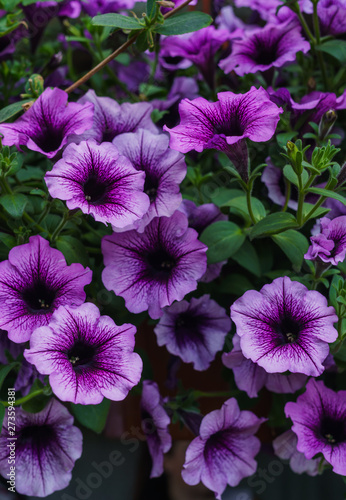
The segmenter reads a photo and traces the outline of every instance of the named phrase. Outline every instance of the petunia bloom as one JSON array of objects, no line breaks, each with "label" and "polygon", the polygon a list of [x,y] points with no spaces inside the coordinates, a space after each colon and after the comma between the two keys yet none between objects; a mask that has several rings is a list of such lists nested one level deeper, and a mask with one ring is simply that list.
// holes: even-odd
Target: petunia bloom
[{"label": "petunia bloom", "polygon": [[184,155],[168,148],[169,140],[166,134],[153,135],[149,130],[140,129],[135,133],[121,134],[114,139],[113,143],[122,155],[128,158],[137,171],[141,172],[144,177],[145,175],[144,191],[150,200],[150,205],[141,220],[135,221],[132,226],[125,229],[136,229],[142,233],[145,227],[154,217],[171,216],[179,206],[182,199],[179,186],[186,174],[186,167]]},{"label": "petunia bloom", "polygon": [[239,337],[236,333],[232,339],[233,345],[233,349],[228,353],[223,353],[222,357],[222,361],[225,366],[233,371],[235,382],[239,389],[245,391],[250,398],[257,397],[259,391],[265,386],[269,391],[280,394],[293,393],[302,388],[306,382],[307,376],[303,374],[295,373],[288,374],[276,373],[268,373],[260,366],[249,359],[245,358],[241,350]]},{"label": "petunia bloom", "polygon": [[201,423],[199,436],[192,441],[186,451],[186,458],[182,475],[185,482],[190,485],[196,485],[201,481],[206,487],[214,492],[218,500],[220,500],[221,496],[227,485],[236,486],[242,479],[255,473],[257,464],[254,458],[260,449],[260,440],[254,436],[261,424],[266,419],[257,418],[255,414],[249,411],[240,411],[237,401],[232,397],[224,403],[220,410],[213,411],[205,416]]},{"label": "petunia bloom", "polygon": [[271,68],[277,68],[281,67],[287,63],[295,61],[297,52],[307,53],[310,49],[310,43],[304,39],[300,32],[300,26],[293,25],[289,20],[285,25],[279,24],[269,24],[264,27],[244,35],[242,39],[233,41],[232,50],[231,54],[220,62],[220,67],[227,73],[233,71],[240,76],[259,71],[263,72]]},{"label": "petunia bloom", "polygon": [[[15,467],[16,483],[15,487],[17,492],[26,496],[45,497],[56,491],[67,487],[72,477],[71,472],[77,459],[81,457],[83,440],[82,431],[73,425],[73,418],[65,407],[55,399],[51,399],[47,406],[40,413],[27,413],[20,408],[16,408],[15,415],[16,439],[15,444],[15,454],[16,460]],[[6,425],[3,425],[0,440],[0,473],[8,480],[10,452],[9,443],[13,440]]]},{"label": "petunia bloom", "polygon": [[[268,190],[268,198],[273,202],[283,207],[285,203],[286,199],[286,189],[285,182],[282,169],[279,168],[274,165],[270,157],[269,156],[266,160],[267,165],[264,169],[261,178],[262,181],[266,186]],[[297,190],[293,184],[292,188],[292,193],[289,201],[287,206],[296,211],[298,204],[297,200],[298,196]]]},{"label": "petunia bloom", "polygon": [[67,104],[68,94],[62,90],[55,88],[47,88],[39,97],[28,111],[13,123],[7,124],[0,124],[0,133],[4,136],[2,140],[4,145],[20,147],[25,146],[30,149],[41,153],[49,158],[53,158],[63,147],[67,142],[69,137],[73,134],[80,134],[91,128],[93,123],[93,105],[89,102],[82,105],[77,103],[71,103]]},{"label": "petunia bloom", "polygon": [[37,235],[30,237],[29,243],[17,246],[10,250],[8,260],[0,262],[0,327],[8,332],[9,339],[17,343],[25,342],[29,339],[34,329],[43,325],[47,325],[53,312],[61,305],[78,306],[85,301],[84,287],[92,281],[92,271],[78,263],[74,263],[67,267],[63,253],[50,247],[48,241]]},{"label": "petunia bloom", "polygon": [[143,192],[144,180],[144,173],[137,171],[126,157],[120,155],[118,149],[110,143],[97,144],[93,139],[77,144],[69,144],[63,154],[63,158],[56,163],[51,171],[46,174],[45,179],[51,197],[67,201],[67,207],[71,210],[79,207],[82,212],[93,216],[95,220],[105,223],[110,223],[115,227],[122,228],[139,220],[147,212],[149,205],[149,197]]},{"label": "petunia bloom", "polygon": [[344,261],[346,254],[346,216],[341,216],[331,220],[331,219],[324,217],[320,220],[321,233],[310,238],[312,243],[304,257],[309,260],[316,260],[320,259],[324,262],[329,263],[336,266],[340,262]]},{"label": "petunia bloom", "polygon": [[121,10],[126,9],[133,9],[135,2],[135,0],[84,0],[82,3],[83,9],[89,16],[93,17],[98,14],[115,13]]},{"label": "petunia bloom", "polygon": [[98,143],[107,142],[111,142],[118,134],[137,131],[140,127],[157,134],[157,128],[151,120],[152,105],[144,102],[138,103],[124,103],[120,105],[113,99],[106,97],[98,97],[93,90],[89,90],[85,95],[78,100],[78,103],[85,105],[89,103],[94,104],[94,118],[92,126],[88,131],[83,134],[76,135],[71,138],[70,142],[78,143],[84,140],[91,139],[95,139]]},{"label": "petunia bloom", "polygon": [[151,478],[158,477],[163,473],[163,466],[164,454],[168,452],[172,445],[172,439],[168,429],[170,423],[170,419],[164,408],[162,399],[160,395],[158,386],[154,381],[144,380],[143,385],[141,401],[141,412],[142,428],[147,438],[147,442],[152,461]]},{"label": "petunia bloom", "polygon": [[98,307],[91,303],[85,303],[77,308],[61,307],[54,313],[48,325],[36,329],[30,338],[30,349],[25,350],[24,355],[27,360],[34,365],[41,374],[49,375],[49,381],[53,392],[63,401],[70,401],[76,404],[100,404],[104,397],[116,401],[123,400],[131,389],[139,382],[142,370],[142,361],[138,354],[133,352],[136,328],[129,323],[118,327],[109,316],[101,316]]},{"label": "petunia bloom", "polygon": [[320,452],[333,467],[333,472],[346,476],[346,391],[335,392],[325,386],[323,382],[310,379],[306,387],[305,393],[299,396],[296,403],[292,402],[286,403],[285,408],[285,413],[293,422],[292,431],[297,435],[298,439],[297,447],[298,451],[304,454],[307,459],[311,459]]},{"label": "petunia bloom", "polygon": [[177,211],[170,217],[154,218],[146,227],[143,234],[133,230],[104,237],[101,244],[104,260],[105,268],[102,274],[102,279],[106,288],[123,297],[127,308],[130,312],[137,313],[147,310],[150,316],[155,319],[159,318],[162,314],[162,308],[171,305],[174,300],[182,300],[186,294],[197,288],[197,281],[204,273],[206,269],[206,246],[198,240],[196,231],[188,227],[187,218],[181,213]]},{"label": "petunia bloom", "polygon": [[317,10],[320,23],[321,29],[322,34],[326,35],[330,35],[337,36],[346,33],[346,4],[345,0],[320,0],[317,6]]},{"label": "petunia bloom", "polygon": [[[178,209],[187,216],[190,227],[196,230],[200,236],[204,230],[211,224],[219,221],[228,220],[227,215],[223,214],[217,206],[212,203],[204,204],[197,206],[193,201],[184,199]],[[207,269],[204,275],[200,279],[199,281],[207,283],[211,282],[219,276],[223,266],[228,262],[226,261],[216,263],[207,265]]]},{"label": "petunia bloom", "polygon": [[245,140],[247,138],[255,142],[264,142],[270,140],[274,134],[282,109],[271,102],[267,93],[263,88],[252,87],[246,94],[235,94],[231,92],[224,92],[218,93],[218,101],[210,102],[201,97],[193,100],[183,99],[179,106],[179,111],[181,120],[179,125],[171,129],[164,126],[164,130],[170,132],[170,147],[184,153],[193,150],[200,152],[206,149],[217,149],[226,152],[240,172],[243,178],[247,180],[248,172],[248,158]]},{"label": "petunia bloom", "polygon": [[318,476],[321,458],[312,459],[308,460],[303,454],[297,450],[297,437],[292,430],[288,430],[275,439],[272,444],[276,455],[283,460],[289,460],[289,464],[292,471],[298,474],[306,473],[310,476]]},{"label": "petunia bloom", "polygon": [[323,362],[329,353],[329,344],[337,339],[338,334],[333,325],[338,319],[333,306],[328,306],[327,299],[317,291],[310,291],[302,284],[286,277],[276,279],[270,284],[266,285],[259,291],[249,290],[231,306],[231,318],[236,325],[237,333],[241,339],[241,349],[245,357],[253,361],[270,373],[282,373],[287,371],[314,376],[319,376],[324,370]]},{"label": "petunia bloom", "polygon": [[226,336],[231,327],[231,322],[226,313],[226,311],[207,295],[197,298],[192,298],[190,302],[185,301],[177,302],[165,309],[163,314],[154,330],[156,334],[158,345],[161,346],[165,345],[168,351],[172,354],[179,357],[186,363],[193,363],[194,369],[199,370],[206,370],[214,359],[217,352],[222,351]]}]

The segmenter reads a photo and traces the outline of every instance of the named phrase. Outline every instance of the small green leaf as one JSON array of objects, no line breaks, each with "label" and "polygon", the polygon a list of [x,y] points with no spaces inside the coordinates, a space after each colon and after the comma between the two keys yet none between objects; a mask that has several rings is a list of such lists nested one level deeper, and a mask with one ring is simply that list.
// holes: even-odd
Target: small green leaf
[{"label": "small green leaf", "polygon": [[28,200],[26,196],[22,194],[7,194],[0,197],[0,203],[3,207],[9,214],[12,217],[16,219],[21,218]]},{"label": "small green leaf", "polygon": [[[314,212],[312,216],[312,218],[316,218],[314,219],[320,218],[327,214],[330,210],[330,208],[322,207],[318,207]],[[303,211],[303,217],[306,217],[310,211],[311,211],[314,206],[313,204],[309,203],[304,203],[302,213]]]},{"label": "small green leaf", "polygon": [[308,240],[304,235],[297,231],[293,230],[288,230],[281,233],[272,236],[273,241],[278,245],[292,263],[296,271],[299,271],[303,262],[304,256],[308,250],[309,244]]},{"label": "small green leaf", "polygon": [[277,134],[276,138],[278,145],[282,147],[285,146],[286,146],[287,142],[290,141],[295,138],[298,134],[298,132],[296,131],[288,131],[290,132],[285,132],[278,134]]},{"label": "small green leaf", "polygon": [[5,380],[7,376],[10,372],[13,369],[20,366],[20,363],[16,362],[14,362],[7,365],[2,365],[0,368],[0,389],[1,389]]},{"label": "small green leaf", "polygon": [[338,39],[333,39],[335,40],[330,40],[320,45],[315,46],[315,49],[329,54],[339,61],[342,65],[346,65],[346,41]]},{"label": "small green leaf", "polygon": [[250,239],[267,236],[279,233],[286,230],[286,229],[298,227],[297,221],[293,215],[289,213],[285,212],[278,212],[269,215],[263,219],[258,222],[253,228],[250,233]]},{"label": "small green leaf", "polygon": [[84,246],[81,241],[74,237],[67,235],[63,235],[58,238],[56,242],[57,249],[61,251],[64,255],[68,264],[75,263],[80,263],[85,266],[88,265],[88,257]]},{"label": "small green leaf", "polygon": [[241,246],[245,240],[245,236],[237,225],[229,221],[219,221],[212,224],[205,229],[199,239],[208,246],[207,256],[209,264],[219,262],[227,259],[233,255]]},{"label": "small green leaf", "polygon": [[[284,175],[288,181],[292,183],[296,186],[298,187],[299,185],[297,173],[296,175],[292,167],[293,166],[286,164],[283,170]],[[302,174],[302,183],[304,186],[309,177],[309,175],[307,171],[303,169]]]},{"label": "small green leaf", "polygon": [[261,277],[261,268],[259,258],[253,245],[246,239],[243,244],[237,252],[232,255],[232,259],[236,261],[239,265],[246,269],[257,277]]},{"label": "small green leaf", "polygon": [[168,36],[175,35],[180,35],[186,33],[193,32],[199,30],[208,26],[212,23],[213,19],[207,14],[201,12],[195,11],[197,12],[191,12],[185,13],[181,15],[173,16],[165,21],[164,24],[154,28],[154,31],[162,35]]},{"label": "small green leaf", "polygon": [[[247,203],[246,196],[243,196],[232,199],[223,206],[228,206],[234,209],[244,215],[245,215],[248,220],[250,218]],[[254,216],[257,222],[262,219],[266,216],[266,211],[264,206],[261,201],[256,198],[251,197],[251,205]]]},{"label": "small green leaf", "polygon": [[329,190],[322,188],[318,188],[312,187],[314,188],[309,188],[309,190],[308,191],[318,195],[327,197],[335,199],[346,205],[346,198],[343,196],[339,194]]},{"label": "small green leaf", "polygon": [[15,237],[11,235],[6,233],[0,232],[0,240],[6,247],[10,249],[16,246],[16,241]]},{"label": "small green leaf", "polygon": [[128,30],[140,30],[144,28],[144,26],[140,24],[138,20],[132,17],[127,16],[119,14],[110,13],[96,16],[92,18],[92,24],[98,26],[106,26]]},{"label": "small green leaf", "polygon": [[245,195],[243,191],[239,189],[234,189],[222,188],[222,187],[216,189],[215,193],[213,193],[210,197],[212,202],[219,207],[226,206],[227,206],[229,202],[235,198]]},{"label": "small green leaf", "polygon": [[163,117],[164,116],[169,113],[167,110],[163,110],[161,111],[157,109],[154,109],[151,114],[151,118],[154,123],[156,123],[162,119]]},{"label": "small green leaf", "polygon": [[152,19],[155,13],[156,9],[156,0],[147,0],[146,7],[146,12],[149,19]]},{"label": "small green leaf", "polygon": [[[28,401],[22,404],[23,410],[30,413],[39,413],[46,407],[51,397],[42,393],[37,395]],[[34,393],[35,391],[43,389],[44,385],[40,379],[35,379],[29,393],[30,394]]]},{"label": "small green leaf", "polygon": [[216,292],[219,293],[231,294],[233,295],[240,296],[248,290],[253,289],[254,287],[247,277],[242,274],[235,273],[227,276],[221,281],[221,283],[216,285]]},{"label": "small green leaf", "polygon": [[13,117],[23,110],[22,104],[26,103],[33,100],[34,99],[24,99],[24,100],[14,103],[0,110],[0,123],[4,122]]},{"label": "small green leaf", "polygon": [[96,405],[88,405],[72,404],[70,407],[73,414],[79,422],[84,426],[92,430],[97,433],[101,433],[105,426],[107,418],[110,405],[110,401],[105,398],[100,404]]},{"label": "small green leaf", "polygon": [[138,51],[140,52],[144,52],[149,48],[148,37],[148,31],[146,30],[139,34],[139,35],[136,40],[135,44]]}]

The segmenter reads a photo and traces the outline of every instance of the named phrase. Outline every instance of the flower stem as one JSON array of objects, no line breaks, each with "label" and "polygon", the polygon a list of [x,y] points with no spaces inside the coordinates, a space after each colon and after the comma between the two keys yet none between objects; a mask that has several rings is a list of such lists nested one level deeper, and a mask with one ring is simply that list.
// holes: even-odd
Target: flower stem
[{"label": "flower stem", "polygon": [[[65,90],[68,93],[70,93],[90,79],[93,76],[115,58],[123,52],[134,43],[139,36],[141,34],[146,30],[144,29],[140,30],[117,49],[81,78]],[[166,19],[171,16],[175,14],[189,4],[193,0],[187,0],[176,8],[171,11],[162,16]]]},{"label": "flower stem", "polygon": [[[28,394],[28,395],[17,400],[15,402],[13,405],[11,403],[11,406],[20,406],[21,404],[25,403],[30,400],[42,394],[43,394],[44,390],[43,388],[41,389],[39,389]],[[6,401],[1,401],[0,404],[4,406],[4,407],[8,407],[9,405],[10,404]]]},{"label": "flower stem", "polygon": [[51,243],[54,243],[55,241],[58,237],[60,233],[70,218],[70,213],[68,212],[66,212],[63,217],[62,219],[52,234],[50,238]]},{"label": "flower stem", "polygon": [[313,46],[315,45],[316,41],[308,26],[297,2],[297,7],[294,11],[297,15],[302,26],[306,34]]},{"label": "flower stem", "polygon": [[287,210],[289,201],[290,201],[291,193],[291,183],[286,179],[285,178],[286,189],[285,202],[282,211],[284,212]]},{"label": "flower stem", "polygon": [[207,392],[197,390],[193,392],[193,394],[196,399],[199,398],[223,397],[230,397],[235,396],[240,394],[240,390],[228,391],[223,391]]},{"label": "flower stem", "polygon": [[[319,45],[321,40],[320,31],[319,20],[318,16],[317,7],[318,1],[314,0],[313,3],[313,17],[314,31],[316,39],[316,44]],[[316,51],[317,57],[321,71],[325,89],[326,92],[329,89],[327,73],[324,59],[323,58],[323,54],[317,49]]]},{"label": "flower stem", "polygon": [[252,208],[251,199],[251,188],[248,186],[246,193],[247,206],[250,217],[253,224],[256,224],[256,219],[253,212]]}]

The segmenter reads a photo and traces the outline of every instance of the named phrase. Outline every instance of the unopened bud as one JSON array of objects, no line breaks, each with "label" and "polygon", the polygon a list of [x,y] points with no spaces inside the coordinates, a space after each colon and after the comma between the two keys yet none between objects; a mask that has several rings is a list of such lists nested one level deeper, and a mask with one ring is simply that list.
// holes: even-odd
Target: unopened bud
[{"label": "unopened bud", "polygon": [[22,106],[22,107],[24,111],[28,111],[34,103],[34,101],[30,101],[30,102],[23,103]]},{"label": "unopened bud", "polygon": [[175,6],[176,5],[172,2],[167,0],[159,0],[161,1],[157,1],[156,3],[161,6],[165,8],[174,8]]},{"label": "unopened bud", "polygon": [[337,118],[337,114],[335,110],[331,109],[324,113],[324,114],[321,119],[319,125],[319,136],[320,140],[324,140],[328,135],[331,131]]}]

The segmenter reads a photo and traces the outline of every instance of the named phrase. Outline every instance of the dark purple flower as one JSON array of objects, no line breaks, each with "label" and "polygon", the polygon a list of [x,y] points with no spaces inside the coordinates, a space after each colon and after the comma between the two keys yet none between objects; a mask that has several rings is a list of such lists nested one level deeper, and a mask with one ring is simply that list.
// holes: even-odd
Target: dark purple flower
[{"label": "dark purple flower", "polygon": [[215,63],[215,55],[224,43],[230,39],[230,34],[227,30],[217,29],[213,26],[209,26],[196,32],[183,36],[172,36],[165,39],[165,50],[164,54],[166,58],[180,58],[185,59],[193,63],[200,71],[207,82],[211,84],[213,79],[213,70]]},{"label": "dark purple flower", "polygon": [[296,403],[292,402],[286,403],[285,408],[285,415],[293,421],[292,431],[297,435],[298,439],[297,447],[298,451],[304,454],[306,459],[311,459],[319,453],[322,453],[326,461],[330,463],[333,467],[333,472],[346,476],[346,391],[335,392],[324,385],[322,381],[317,381],[311,378],[306,387],[305,393],[299,396]]},{"label": "dark purple flower", "polygon": [[256,470],[257,464],[254,458],[260,449],[260,440],[254,436],[261,424],[266,419],[257,418],[255,414],[249,411],[240,411],[237,401],[233,397],[224,403],[220,410],[212,411],[203,418],[200,428],[200,435],[191,442],[186,452],[186,458],[182,475],[185,482],[190,485],[196,485],[201,481],[206,487],[214,492],[217,499],[221,500],[221,496],[227,485],[236,486],[244,477],[251,476]]},{"label": "dark purple flower", "polygon": [[[199,235],[212,223],[228,219],[227,215],[223,214],[217,206],[211,203],[209,204],[204,204],[197,206],[192,200],[183,200],[179,208],[179,210],[185,214],[188,218],[189,226],[197,231]],[[199,281],[207,283],[211,282],[219,276],[222,268],[228,261],[223,261],[213,264],[208,264],[206,272]]]},{"label": "dark purple flower", "polygon": [[282,109],[271,102],[267,93],[263,88],[252,87],[246,94],[235,94],[231,92],[224,92],[218,93],[218,102],[209,102],[201,97],[193,100],[183,99],[179,106],[179,111],[181,120],[180,124],[172,129],[165,128],[170,134],[170,147],[184,153],[193,150],[201,152],[205,149],[210,149],[214,148],[223,151],[230,151],[243,139],[248,138],[255,142],[264,142],[269,140],[274,134]]},{"label": "dark purple flower", "polygon": [[[171,56],[171,49],[172,45],[171,41],[172,37],[164,37],[160,43],[159,62],[162,67],[171,71],[182,69],[186,69],[193,65],[193,62],[185,58],[180,55],[175,56]],[[190,34],[183,34],[178,37],[174,37],[182,40],[188,40]]]},{"label": "dark purple flower", "polygon": [[[9,434],[7,424],[2,427],[0,439],[0,472],[7,480],[9,475],[10,443],[15,442],[15,455],[16,491],[21,494],[31,496],[46,497],[55,491],[63,489],[68,486],[72,476],[71,472],[77,459],[81,457],[83,436],[81,431],[73,425],[73,418],[65,407],[55,399],[51,399],[47,406],[40,413],[28,413],[19,408],[15,409],[15,432],[16,442]],[[7,414],[12,410],[7,410],[5,418],[7,422]]]},{"label": "dark purple flower", "polygon": [[310,238],[311,242],[312,243],[304,257],[309,260],[314,260],[318,259],[336,266],[340,262],[344,261],[346,254],[346,216],[341,216],[331,220],[331,219],[324,217],[320,220],[321,233]]},{"label": "dark purple flower", "polygon": [[[267,165],[263,171],[261,178],[268,190],[268,197],[275,203],[281,206],[284,206],[286,198],[285,187],[285,183],[282,169],[275,167],[269,156],[266,160]],[[291,209],[296,210],[298,206],[297,197],[298,194],[293,184],[291,198],[288,203],[288,207],[293,208]],[[292,200],[293,195],[297,198]]]},{"label": "dark purple flower", "polygon": [[227,73],[233,71],[240,76],[250,73],[262,72],[274,67],[277,68],[281,67],[287,63],[295,61],[296,55],[299,51],[306,53],[310,50],[310,43],[303,38],[301,34],[299,26],[293,26],[289,20],[285,25],[279,24],[269,24],[264,27],[244,35],[242,39],[233,41],[232,50],[231,54],[220,62],[220,67]]},{"label": "dark purple flower", "polygon": [[39,373],[35,367],[24,359],[21,362],[21,366],[18,373],[16,380],[14,384],[15,391],[20,391],[23,396],[26,396],[30,392],[32,385],[37,378],[42,382],[44,382],[44,376]]},{"label": "dark purple flower", "polygon": [[170,423],[170,419],[164,408],[162,399],[160,395],[158,386],[154,381],[144,380],[143,385],[141,403],[141,410],[142,428],[147,438],[147,442],[152,461],[152,467],[150,477],[152,478],[160,476],[163,472],[163,466],[164,454],[168,452],[172,445],[172,439],[168,429]]},{"label": "dark purple flower", "polygon": [[200,371],[206,370],[214,359],[217,352],[222,351],[226,336],[230,330],[231,326],[231,322],[226,313],[227,312],[206,294],[199,298],[192,298],[190,302],[185,301],[177,302],[165,309],[163,314],[154,330],[156,334],[158,345],[161,346],[165,345],[168,351],[172,354],[179,357],[186,363],[193,363],[195,369]]},{"label": "dark purple flower", "polygon": [[128,158],[136,170],[145,174],[144,191],[150,200],[150,205],[142,219],[129,225],[126,229],[135,229],[142,232],[147,224],[155,217],[167,216],[170,217],[179,206],[182,199],[179,185],[183,180],[186,174],[186,167],[184,155],[176,151],[169,149],[169,137],[165,134],[155,135],[148,131],[140,128],[136,133],[132,133],[122,134],[114,139],[113,143],[122,155]]},{"label": "dark purple flower", "polygon": [[176,77],[173,82],[172,86],[166,98],[164,99],[155,99],[150,102],[153,107],[160,110],[167,110],[179,101],[184,98],[193,99],[198,96],[198,86],[195,79],[187,77]]},{"label": "dark purple flower", "polygon": [[2,140],[3,144],[10,146],[14,145],[18,148],[24,145],[30,149],[41,153],[45,155],[49,158],[53,158],[60,149],[66,144],[69,137],[73,134],[80,134],[91,128],[93,121],[93,107],[91,103],[87,103],[83,105],[76,103],[71,103],[67,104],[68,94],[57,88],[47,88],[24,115],[18,119],[13,123],[0,125],[0,132],[4,137]]},{"label": "dark purple flower", "polygon": [[120,155],[118,149],[110,143],[103,143],[98,146],[94,140],[88,140],[77,144],[70,144],[64,151],[63,158],[56,163],[51,171],[46,174],[45,179],[51,197],[67,201],[67,207],[71,210],[79,207],[82,212],[93,216],[95,220],[105,223],[110,223],[117,228],[123,228],[136,222],[146,213],[149,207],[149,198],[143,191],[145,173],[137,171],[126,157]]},{"label": "dark purple flower", "polygon": [[8,338],[6,331],[0,329],[0,364],[8,364],[9,362],[6,355],[5,351],[9,351],[8,352],[13,359],[16,359],[19,355],[23,353],[25,345],[25,343],[21,344],[15,343]]},{"label": "dark purple flower", "polygon": [[85,133],[71,138],[70,142],[81,142],[82,140],[93,139],[100,143],[105,142],[112,142],[117,135],[128,132],[134,132],[141,128],[146,129],[154,133],[158,133],[157,128],[151,120],[151,112],[154,110],[151,104],[142,102],[132,104],[127,102],[120,105],[114,100],[108,97],[98,97],[93,90],[89,90],[83,97],[78,100],[78,103],[86,105],[91,102],[94,106],[94,119],[92,128]]},{"label": "dark purple flower", "polygon": [[68,304],[74,306],[82,304],[85,300],[84,286],[90,283],[92,278],[92,271],[78,263],[67,266],[63,254],[59,251],[50,247],[49,242],[37,235],[30,237],[29,243],[15,247],[10,250],[8,260],[0,262],[0,327],[8,332],[8,336],[13,342],[20,343],[29,340],[33,330],[42,325],[47,325],[52,314],[60,305]]},{"label": "dark purple flower", "polygon": [[188,227],[188,219],[181,213],[177,211],[170,217],[154,218],[141,234],[134,230],[123,233],[115,233],[110,236],[105,236],[102,241],[102,246],[105,268],[102,274],[102,279],[106,288],[113,291],[125,299],[126,306],[130,312],[138,313],[147,310],[150,316],[155,319],[159,318],[162,314],[162,308],[170,305],[176,300],[182,300],[186,294],[197,288],[197,281],[204,273],[206,269],[206,253],[207,247],[198,240],[196,231]]},{"label": "dark purple flower", "polygon": [[326,35],[330,35],[337,36],[346,33],[346,4],[345,0],[319,0],[317,7],[317,10],[321,28],[322,34]]},{"label": "dark purple flower", "polygon": [[230,34],[236,30],[244,30],[248,27],[242,20],[235,15],[233,7],[229,5],[221,8],[220,12],[215,21],[219,29],[229,30],[228,31]]},{"label": "dark purple flower", "polygon": [[[282,6],[282,0],[235,0],[235,5],[239,8],[244,7],[248,7],[252,10],[258,12],[261,18],[267,21],[274,22],[282,22],[293,18],[297,16],[288,8]],[[301,10],[308,13],[312,13],[312,5],[310,0],[298,0]],[[276,11],[279,6],[281,7],[277,15]]]},{"label": "dark purple flower", "polygon": [[83,0],[82,4],[85,11],[89,16],[93,17],[98,14],[115,13],[120,10],[127,9],[132,9],[135,4],[135,0]]},{"label": "dark purple flower", "polygon": [[100,404],[104,397],[116,401],[123,400],[131,389],[139,382],[142,370],[142,361],[138,354],[133,352],[135,341],[136,328],[129,323],[118,327],[109,316],[100,316],[100,312],[96,305],[86,302],[77,308],[61,307],[53,314],[48,326],[44,326],[35,330],[30,339],[30,349],[25,350],[24,355],[29,362],[35,365],[39,372],[44,375],[49,375],[49,381],[53,392],[63,401],[70,401],[76,404]]},{"label": "dark purple flower", "polygon": [[245,358],[241,350],[239,337],[236,333],[233,338],[233,348],[231,352],[222,354],[222,361],[225,366],[233,371],[236,384],[239,389],[245,391],[250,398],[257,397],[260,390],[265,386],[271,392],[282,394],[295,392],[303,387],[307,379],[306,375],[295,373],[286,375],[281,373],[267,373],[262,367],[248,359]]},{"label": "dark purple flower", "polygon": [[289,460],[289,464],[293,472],[297,474],[307,473],[310,476],[314,476],[318,475],[321,458],[307,460],[303,454],[297,450],[297,437],[292,430],[288,430],[275,439],[272,444],[276,455],[283,460]]},{"label": "dark purple flower", "polygon": [[324,370],[322,363],[326,358],[329,352],[329,344],[337,339],[338,333],[332,324],[338,321],[334,308],[327,305],[327,299],[317,291],[310,291],[302,284],[287,277],[275,279],[271,284],[267,284],[259,291],[249,290],[231,306],[231,318],[237,326],[237,333],[241,338],[241,349],[245,357],[253,361],[270,373],[282,373],[287,371],[314,376],[319,376]]}]

